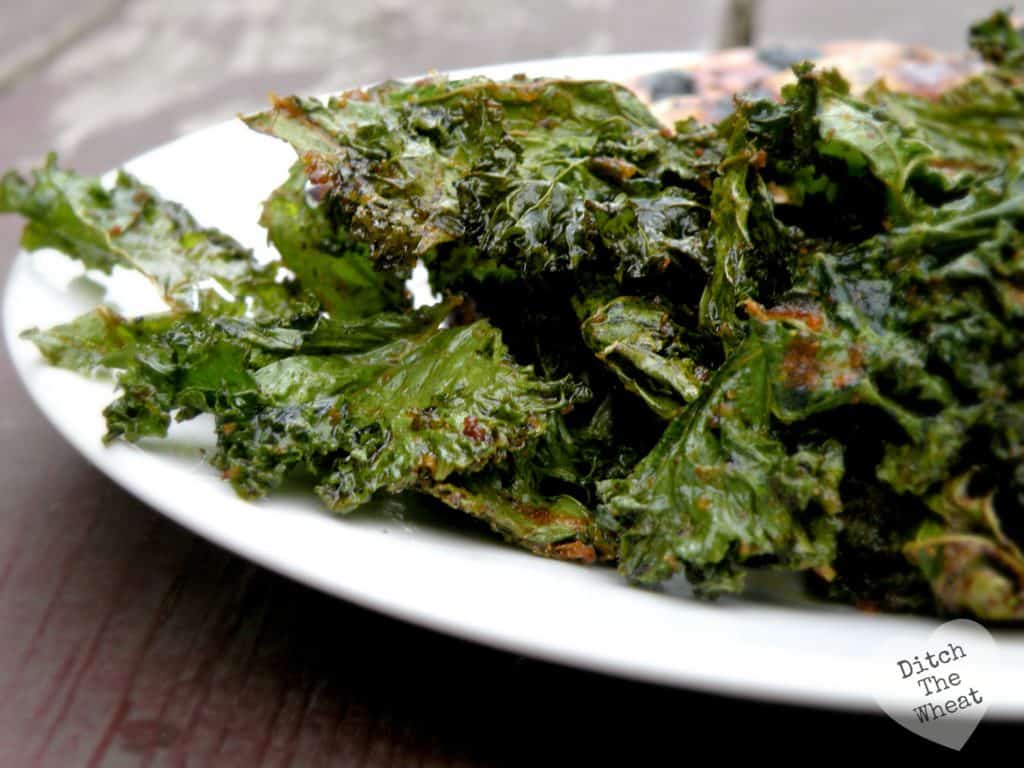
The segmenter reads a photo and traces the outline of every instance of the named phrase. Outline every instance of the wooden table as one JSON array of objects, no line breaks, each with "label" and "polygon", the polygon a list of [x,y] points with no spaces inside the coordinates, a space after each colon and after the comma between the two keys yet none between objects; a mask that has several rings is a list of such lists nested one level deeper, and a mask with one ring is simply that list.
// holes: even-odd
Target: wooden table
[{"label": "wooden table", "polygon": [[[823,758],[894,748],[927,757],[939,750],[880,717],[842,715],[740,701],[625,682],[514,657],[396,622],[289,582],[191,535],[124,493],[70,449],[31,405],[5,356],[0,361],[0,490],[0,766],[343,766],[597,764],[683,764],[704,743],[725,755],[797,754],[823,738],[833,745]],[[176,135],[260,105],[267,92],[316,92],[418,71],[572,53],[699,47],[779,35],[780,15],[797,8],[791,23],[807,38],[877,31],[877,18],[843,12],[840,29],[809,25],[803,2],[765,0],[760,17],[745,10],[749,3],[600,0],[461,3],[359,0],[318,8],[316,2],[153,2],[39,0],[0,13],[0,167],[27,167],[53,146],[80,171],[99,172]],[[893,12],[894,28],[943,42],[986,2],[903,2]],[[985,723],[964,750],[973,755],[1002,746],[1019,753],[1020,743],[1008,727]],[[18,224],[0,220],[0,248],[15,253]],[[909,23],[927,9],[932,26]]]}]

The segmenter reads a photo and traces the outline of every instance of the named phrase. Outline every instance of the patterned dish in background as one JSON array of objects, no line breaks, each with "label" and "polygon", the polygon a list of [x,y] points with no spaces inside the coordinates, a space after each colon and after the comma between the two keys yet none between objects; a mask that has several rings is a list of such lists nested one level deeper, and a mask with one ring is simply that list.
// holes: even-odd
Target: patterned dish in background
[{"label": "patterned dish in background", "polygon": [[649,105],[656,116],[667,125],[691,116],[703,122],[716,122],[732,112],[734,92],[763,97],[777,97],[784,84],[793,81],[792,66],[803,61],[812,61],[821,68],[838,69],[850,83],[855,94],[862,92],[881,80],[891,89],[911,92],[925,97],[939,94],[981,69],[981,61],[972,55],[943,54],[923,47],[876,41],[842,41],[811,47],[787,47],[741,48],[709,53],[689,64],[623,80],[623,84],[635,91]]}]

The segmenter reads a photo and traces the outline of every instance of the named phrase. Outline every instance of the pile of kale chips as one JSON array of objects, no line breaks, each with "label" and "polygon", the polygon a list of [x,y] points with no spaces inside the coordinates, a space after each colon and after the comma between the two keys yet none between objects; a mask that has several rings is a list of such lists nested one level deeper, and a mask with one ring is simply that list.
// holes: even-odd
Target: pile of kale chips
[{"label": "pile of kale chips", "polygon": [[[56,248],[94,269],[131,268],[148,275],[166,296],[169,312],[132,320],[103,307],[60,327],[25,332],[51,363],[82,372],[117,371],[120,396],[105,410],[109,440],[165,436],[171,420],[213,413],[218,441],[211,461],[244,497],[259,497],[295,475],[309,478],[329,509],[345,514],[379,494],[420,493],[484,520],[508,539],[539,554],[582,561],[613,560],[628,579],[652,585],[683,571],[700,595],[739,591],[750,568],[803,570],[817,593],[876,609],[937,611],[1003,622],[1024,620],[1024,354],[1024,39],[1002,13],[972,28],[972,43],[988,63],[983,72],[931,100],[877,87],[855,99],[839,74],[801,65],[780,101],[737,99],[735,113],[716,127],[684,122],[667,131],[629,91],[610,83],[551,80],[393,82],[328,100],[287,98],[246,122],[293,145],[299,157],[289,179],[266,200],[262,220],[282,262],[261,266],[236,240],[199,225],[186,211],[124,173],[111,188],[47,164],[27,179],[8,173],[0,189],[0,210],[26,216],[25,248]],[[442,303],[414,310],[404,284],[416,262],[424,263]]]}]

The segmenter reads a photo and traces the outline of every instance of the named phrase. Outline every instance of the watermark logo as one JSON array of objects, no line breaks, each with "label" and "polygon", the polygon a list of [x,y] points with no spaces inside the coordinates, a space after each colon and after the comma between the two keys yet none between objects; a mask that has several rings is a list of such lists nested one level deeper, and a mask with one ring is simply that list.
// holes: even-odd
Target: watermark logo
[{"label": "watermark logo", "polygon": [[875,662],[876,682],[875,697],[880,707],[899,724],[921,737],[955,750],[961,750],[989,708],[988,683],[998,667],[998,651],[992,635],[980,624],[967,620],[955,620],[942,625],[929,634],[926,627],[917,638],[911,633],[879,650]]}]

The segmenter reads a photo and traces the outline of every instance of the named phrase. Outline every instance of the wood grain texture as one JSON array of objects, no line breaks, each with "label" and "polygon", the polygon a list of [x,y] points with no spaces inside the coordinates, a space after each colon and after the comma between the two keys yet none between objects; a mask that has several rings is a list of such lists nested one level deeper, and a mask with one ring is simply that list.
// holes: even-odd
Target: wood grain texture
[{"label": "wood grain texture", "polygon": [[[430,766],[683,763],[705,741],[735,757],[795,752],[822,738],[852,757],[885,742],[887,756],[903,751],[926,759],[940,749],[905,734],[888,720],[755,704],[629,683],[522,659],[404,625],[296,585],[192,536],[116,488],[68,447],[30,404],[4,356],[0,372],[0,768],[30,766]],[[419,70],[570,53],[711,46],[722,38],[723,2],[591,0],[474,3],[353,0],[331,4],[253,0],[224,4],[186,0],[170,3],[134,1],[118,16],[53,55],[43,69],[0,93],[0,166],[27,165],[53,146],[82,171],[99,171],[194,127],[261,103],[268,90],[326,90]],[[1011,729],[986,723],[964,750],[968,755],[1020,746]],[[4,9],[5,36],[34,35],[23,12]],[[0,249],[15,253],[16,223],[0,219]],[[57,0],[36,0],[37,12],[60,12]],[[738,735],[724,741],[715,731],[723,724]]]},{"label": "wood grain texture", "polygon": [[0,27],[0,89],[27,77],[42,68],[59,54],[109,21],[122,6],[124,0],[77,0],[73,4],[50,2],[18,3],[4,9],[4,22]]}]

